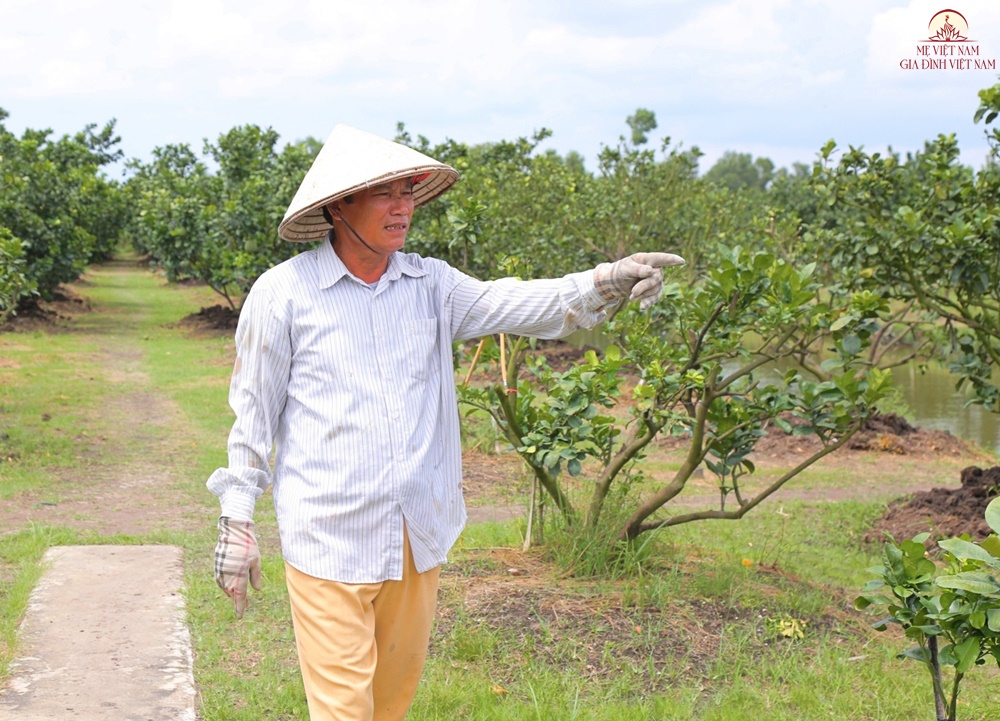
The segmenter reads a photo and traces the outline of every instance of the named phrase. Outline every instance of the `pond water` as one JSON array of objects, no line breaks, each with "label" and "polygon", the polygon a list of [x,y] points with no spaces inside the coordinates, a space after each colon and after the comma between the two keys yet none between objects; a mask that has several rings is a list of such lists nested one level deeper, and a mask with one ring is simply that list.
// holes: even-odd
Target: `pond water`
[{"label": "pond water", "polygon": [[1000,414],[990,412],[977,405],[964,407],[965,399],[964,391],[955,391],[956,377],[943,367],[931,364],[923,374],[915,363],[892,370],[894,383],[900,390],[909,410],[906,416],[911,423],[920,427],[949,431],[954,435],[976,443],[984,449],[996,453],[1000,453]]},{"label": "pond water", "polygon": [[[894,385],[899,388],[907,409],[898,410],[914,425],[923,428],[948,431],[956,436],[975,443],[985,450],[1000,454],[1000,414],[990,412],[977,405],[965,407],[964,389],[956,392],[957,376],[952,375],[944,366],[931,364],[923,372],[916,362],[893,369]],[[607,345],[607,341],[598,330],[579,331],[565,339],[573,344],[600,347]]]}]

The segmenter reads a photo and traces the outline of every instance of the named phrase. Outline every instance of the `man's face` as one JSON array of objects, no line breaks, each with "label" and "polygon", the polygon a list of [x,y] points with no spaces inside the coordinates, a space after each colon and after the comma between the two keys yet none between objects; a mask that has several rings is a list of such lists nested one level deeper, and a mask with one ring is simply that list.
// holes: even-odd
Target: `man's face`
[{"label": "man's face", "polygon": [[[411,179],[404,179],[372,187],[354,194],[354,200],[351,204],[342,200],[335,203],[333,216],[336,221],[339,213],[364,241],[369,246],[378,253],[387,255],[403,248],[414,209]],[[337,238],[349,242],[358,243],[353,232],[339,223]]]}]

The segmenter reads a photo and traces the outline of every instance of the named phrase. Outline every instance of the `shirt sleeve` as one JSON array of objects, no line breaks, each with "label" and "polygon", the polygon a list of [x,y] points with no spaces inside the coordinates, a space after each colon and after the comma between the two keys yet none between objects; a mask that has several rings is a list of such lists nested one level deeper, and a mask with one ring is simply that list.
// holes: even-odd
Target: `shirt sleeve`
[{"label": "shirt sleeve", "polygon": [[513,333],[539,338],[549,339],[562,337],[580,328],[590,329],[606,319],[603,308],[609,304],[595,289],[592,270],[570,274],[558,279],[520,280],[507,278],[491,281],[479,281],[452,268],[455,283],[449,294],[451,309],[453,340],[464,340],[500,332]]},{"label": "shirt sleeve", "polygon": [[237,354],[230,385],[229,402],[236,415],[228,440],[228,467],[216,469],[207,481],[208,488],[221,499],[221,515],[240,520],[252,520],[256,500],[271,483],[270,456],[278,432],[280,415],[285,404],[291,356],[291,343],[288,323],[275,307],[267,290],[259,282],[251,290],[242,308],[235,338]]}]

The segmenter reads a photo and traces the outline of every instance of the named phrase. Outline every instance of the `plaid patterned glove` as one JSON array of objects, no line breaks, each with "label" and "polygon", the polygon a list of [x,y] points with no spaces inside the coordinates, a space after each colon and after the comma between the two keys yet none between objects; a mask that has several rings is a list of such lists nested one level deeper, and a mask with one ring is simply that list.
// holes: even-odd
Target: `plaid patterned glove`
[{"label": "plaid patterned glove", "polygon": [[681,265],[685,263],[684,259],[674,254],[655,252],[651,253],[637,253],[612,263],[604,263],[597,266],[594,271],[595,288],[600,296],[609,302],[625,298],[640,301],[641,310],[647,310],[660,296],[663,284],[662,267]]},{"label": "plaid patterned glove", "polygon": [[216,582],[223,591],[234,600],[236,617],[241,619],[248,604],[248,580],[255,590],[261,590],[261,557],[253,530],[254,526],[253,521],[240,521],[221,516],[218,523],[219,535],[215,553],[215,574]]}]

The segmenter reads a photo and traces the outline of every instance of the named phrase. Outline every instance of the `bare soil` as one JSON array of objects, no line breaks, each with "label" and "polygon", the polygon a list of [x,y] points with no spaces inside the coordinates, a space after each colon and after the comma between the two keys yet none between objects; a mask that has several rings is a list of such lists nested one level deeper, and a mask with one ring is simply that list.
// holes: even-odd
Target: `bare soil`
[{"label": "bare soil", "polygon": [[236,329],[239,318],[239,311],[224,305],[219,304],[203,307],[196,313],[187,316],[180,321],[182,326],[201,331],[231,331]]},{"label": "bare soil", "polygon": [[11,333],[40,331],[45,332],[56,332],[64,326],[63,322],[72,321],[74,317],[91,309],[90,301],[69,287],[63,286],[58,289],[51,300],[46,301],[40,299],[34,303],[18,310],[17,315],[13,315],[0,325],[0,333]]},{"label": "bare soil", "polygon": [[992,533],[984,518],[985,508],[1000,492],[1000,466],[985,468],[970,466],[961,471],[961,485],[957,488],[937,488],[916,493],[910,498],[897,499],[892,502],[883,517],[877,520],[864,540],[871,542],[882,542],[886,533],[899,541],[927,532],[931,534],[929,541],[958,536],[967,533],[975,541],[983,540]]}]

